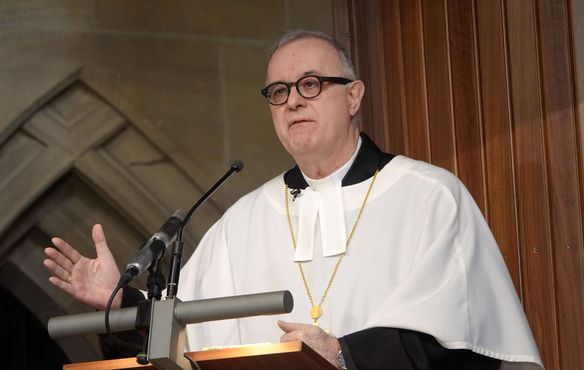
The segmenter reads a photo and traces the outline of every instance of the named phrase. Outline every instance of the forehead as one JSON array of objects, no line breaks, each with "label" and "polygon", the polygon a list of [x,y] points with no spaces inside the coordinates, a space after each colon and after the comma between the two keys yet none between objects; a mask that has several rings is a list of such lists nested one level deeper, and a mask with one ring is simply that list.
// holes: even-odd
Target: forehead
[{"label": "forehead", "polygon": [[326,41],[314,38],[308,38],[294,41],[279,48],[273,55],[268,65],[267,75],[266,79],[268,83],[276,81],[293,81],[307,74],[316,74],[330,76],[336,76],[341,74],[342,69],[340,60],[336,49]]}]

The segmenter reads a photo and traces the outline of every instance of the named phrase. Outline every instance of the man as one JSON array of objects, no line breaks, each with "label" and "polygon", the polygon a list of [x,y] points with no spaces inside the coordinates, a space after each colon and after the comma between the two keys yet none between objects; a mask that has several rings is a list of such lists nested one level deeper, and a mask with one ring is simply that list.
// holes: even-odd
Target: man
[{"label": "man", "polygon": [[[498,248],[477,206],[462,184],[452,174],[422,162],[382,153],[358,128],[357,117],[365,86],[356,77],[349,58],[335,40],[320,32],[299,30],[286,33],[276,44],[269,63],[263,94],[269,102],[276,134],[298,165],[237,201],[206,234],[196,252],[182,270],[178,296],[187,300],[288,289],[296,299],[294,311],[277,322],[273,317],[256,317],[187,326],[187,342],[190,350],[206,346],[274,341],[304,341],[339,369],[541,369],[541,360]],[[103,308],[119,277],[100,225],[95,226],[92,233],[98,256],[94,261],[82,256],[58,237],[52,240],[56,248],[47,248],[45,264],[53,274],[49,281],[95,308]],[[129,304],[136,292],[125,288],[123,297],[116,297],[114,308]]]}]

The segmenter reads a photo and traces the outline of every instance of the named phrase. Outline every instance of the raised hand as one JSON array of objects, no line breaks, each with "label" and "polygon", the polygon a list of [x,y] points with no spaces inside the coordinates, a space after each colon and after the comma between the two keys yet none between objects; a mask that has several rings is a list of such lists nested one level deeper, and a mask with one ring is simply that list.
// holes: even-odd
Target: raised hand
[{"label": "raised hand", "polygon": [[[52,238],[53,247],[44,248],[48,258],[43,261],[44,265],[53,275],[48,279],[52,284],[68,293],[78,300],[98,309],[104,309],[112,292],[115,288],[120,277],[120,273],[113,256],[107,245],[106,239],[101,225],[95,224],[92,230],[92,236],[98,258],[90,259],[82,255],[65,241],[59,237]],[[121,308],[121,292],[119,292],[112,304],[112,308]]]},{"label": "raised hand", "polygon": [[337,361],[340,345],[337,338],[327,333],[319,327],[314,325],[308,324],[292,323],[279,320],[277,325],[285,332],[281,337],[280,342],[301,341],[305,343],[335,366],[335,367],[340,368]]}]

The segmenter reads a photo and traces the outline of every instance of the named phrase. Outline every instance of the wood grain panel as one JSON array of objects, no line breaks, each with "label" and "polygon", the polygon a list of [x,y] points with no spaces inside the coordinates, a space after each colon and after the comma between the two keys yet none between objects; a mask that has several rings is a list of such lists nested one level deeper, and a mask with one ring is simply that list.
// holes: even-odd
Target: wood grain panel
[{"label": "wood grain panel", "polygon": [[425,58],[427,99],[428,103],[428,125],[430,148],[430,159],[432,163],[456,173],[456,148],[454,134],[454,126],[452,100],[452,90],[450,68],[449,42],[448,38],[446,4],[444,0],[422,1],[422,11]]},{"label": "wood grain panel", "polygon": [[351,29],[349,13],[349,5],[347,0],[332,0],[333,25],[334,35],[335,39],[339,41],[344,48],[348,51],[349,55],[352,55],[351,34]]},{"label": "wood grain panel", "polygon": [[383,38],[381,26],[378,18],[373,15],[380,10],[380,5],[375,3],[368,6],[362,2],[354,2],[352,11],[359,23],[364,25],[365,29],[354,30],[356,45],[369,45],[369,47],[354,46],[360,51],[353,54],[359,75],[366,85],[364,98],[362,103],[361,116],[361,128],[368,133],[379,146],[383,148],[387,147],[388,136],[386,132],[386,126],[381,123],[387,121],[386,89],[383,85],[385,80],[385,69],[383,57]]},{"label": "wood grain panel", "polygon": [[400,17],[402,24],[401,42],[404,62],[403,64],[405,88],[406,137],[406,154],[411,157],[422,160],[429,161],[430,159],[426,89],[424,61],[423,36],[420,0],[402,0],[400,4]]},{"label": "wood grain panel", "polygon": [[386,150],[395,154],[406,154],[405,132],[406,132],[405,112],[406,100],[405,102],[404,77],[401,25],[399,0],[392,0],[381,3],[383,19],[392,19],[392,22],[382,22],[384,41],[383,47],[385,66],[385,75],[384,88],[387,89],[385,105],[387,106],[387,119],[385,122],[393,123],[389,125],[384,124],[388,137],[386,141]]},{"label": "wood grain panel", "polygon": [[367,8],[365,3],[353,0],[349,4],[349,12],[351,16],[351,31],[353,35],[352,40],[351,53],[352,61],[358,76],[365,84],[365,94],[361,103],[360,114],[360,129],[367,132],[372,139],[377,142],[373,134],[373,129],[372,125],[375,120],[373,118],[373,113],[369,96],[370,71],[373,66],[368,63],[371,56],[369,44],[371,30],[366,19]]},{"label": "wood grain panel", "polygon": [[489,195],[487,199],[488,221],[510,271],[517,292],[521,294],[520,264],[517,235],[516,194],[513,173],[513,149],[511,139],[510,130],[508,78],[506,68],[507,57],[505,47],[505,25],[503,17],[501,0],[479,0],[476,2],[478,51],[480,71],[480,98],[482,102],[482,118],[485,141],[484,146],[487,190]]},{"label": "wood grain panel", "polygon": [[484,175],[482,149],[482,131],[479,113],[480,107],[478,96],[475,44],[475,36],[473,2],[451,0],[447,2],[448,8],[448,18],[450,41],[450,51],[452,71],[452,88],[454,112],[454,122],[456,137],[458,171],[457,175],[468,188],[478,205],[485,215],[487,214],[484,184]]},{"label": "wood grain panel", "polygon": [[[572,39],[573,28],[570,18],[575,3],[570,0],[483,0],[463,1],[447,0],[407,1],[403,0],[360,2],[356,0],[381,25],[383,45],[361,44],[355,51],[363,47],[378,51],[377,58],[385,61],[388,114],[389,120],[373,123],[377,131],[388,131],[391,148],[403,137],[403,152],[407,155],[428,160],[448,168],[438,157],[444,156],[457,163],[459,175],[472,192],[485,214],[506,261],[516,288],[520,295],[546,368],[550,370],[568,370],[584,368],[582,347],[584,332],[584,232],[583,181],[578,104],[574,59],[577,48]],[[435,146],[448,140],[447,134],[441,131],[449,116],[445,103],[450,96],[453,108],[449,114],[455,131],[456,150]],[[445,12],[447,19],[446,33],[448,43],[443,41],[442,21]],[[372,4],[381,5],[382,13],[371,12]],[[363,59],[362,63],[366,69],[370,62]],[[445,60],[451,63],[444,72]],[[445,87],[450,72],[450,86]],[[361,30],[358,20],[355,30]]]},{"label": "wood grain panel", "polygon": [[[334,366],[305,344],[301,342],[288,342],[284,343],[240,346],[231,348],[215,349],[186,353],[185,356],[195,360],[200,370],[229,370],[233,369],[250,370],[268,370],[279,369],[284,370],[301,369],[312,370],[316,369],[323,370],[333,370]],[[135,358],[127,358],[103,361],[96,361],[64,365],[64,370],[121,370],[140,369],[149,370],[155,368],[150,364],[144,366],[137,364]]]},{"label": "wood grain panel", "polygon": [[542,355],[545,367],[551,369],[558,369],[557,320],[555,306],[549,302],[555,302],[554,279],[551,245],[548,193],[542,118],[539,66],[534,11],[533,4],[528,1],[510,1],[506,4],[508,28],[509,60],[511,81],[512,113],[516,162],[515,167],[518,195],[518,207],[520,246],[520,251],[523,262],[522,278],[524,283],[524,306],[534,334]]},{"label": "wood grain panel", "polygon": [[579,189],[578,152],[576,139],[578,132],[573,106],[575,102],[574,95],[575,88],[570,63],[570,35],[567,5],[567,1],[547,0],[538,0],[538,6],[541,65],[541,78],[543,97],[545,140],[547,145],[549,189],[549,194],[551,213],[552,251],[555,268],[556,304],[560,313],[558,317],[559,350],[573,355],[560,357],[560,369],[584,369],[584,352],[582,348],[584,341],[584,279],[575,277],[584,277],[583,265],[581,203]]}]

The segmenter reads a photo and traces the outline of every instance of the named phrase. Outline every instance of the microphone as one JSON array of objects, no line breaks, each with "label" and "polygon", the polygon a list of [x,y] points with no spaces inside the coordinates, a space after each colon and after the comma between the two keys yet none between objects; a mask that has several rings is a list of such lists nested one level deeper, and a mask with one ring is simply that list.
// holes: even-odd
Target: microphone
[{"label": "microphone", "polygon": [[164,254],[167,248],[174,243],[185,216],[184,211],[179,209],[172,216],[168,218],[158,231],[153,234],[136,253],[130,262],[126,266],[126,271],[122,276],[120,282],[127,279],[128,281],[123,284],[124,285],[130,280],[139,275],[149,268],[152,264],[157,262]]},{"label": "microphone", "polygon": [[290,190],[290,194],[293,196],[292,201],[296,201],[294,200],[301,195],[301,193],[302,189],[295,188]]},{"label": "microphone", "polygon": [[244,166],[243,162],[240,160],[235,160],[232,164],[230,168],[230,170],[232,169],[236,171],[234,172],[240,172],[243,170]]},{"label": "microphone", "polygon": [[167,299],[175,296],[178,289],[178,283],[182,261],[182,252],[183,248],[182,237],[183,231],[190,218],[196,209],[204,203],[227,179],[235,173],[238,173],[242,171],[244,166],[242,161],[236,160],[231,165],[228,171],[194,204],[186,215],[179,229],[178,234],[177,241],[174,246],[171,260],[171,264],[169,276],[169,282],[167,286]]}]

